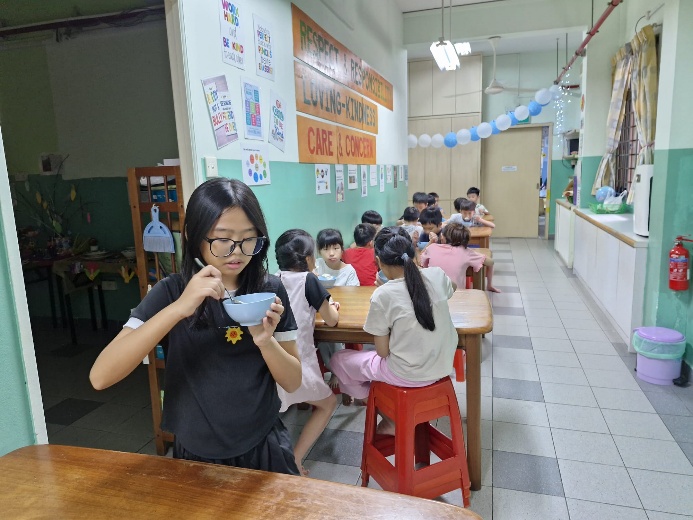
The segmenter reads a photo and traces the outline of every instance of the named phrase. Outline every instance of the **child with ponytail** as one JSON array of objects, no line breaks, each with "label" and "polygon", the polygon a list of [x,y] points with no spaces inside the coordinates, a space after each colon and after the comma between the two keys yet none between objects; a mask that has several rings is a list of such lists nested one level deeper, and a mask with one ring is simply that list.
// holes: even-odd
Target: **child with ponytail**
[{"label": "child with ponytail", "polygon": [[[407,232],[399,227],[382,228],[376,237],[374,245],[377,263],[389,281],[375,290],[364,328],[366,332],[374,335],[375,351],[342,350],[335,353],[331,361],[332,369],[339,381],[341,390],[357,399],[365,399],[368,395],[371,381],[381,381],[395,386],[412,387],[421,387],[429,385],[451,373],[458,337],[449,312],[448,301],[454,293],[454,285],[442,269],[433,267],[421,271],[415,262],[415,248]],[[394,424],[385,417],[378,427],[379,434],[394,434]]]}]

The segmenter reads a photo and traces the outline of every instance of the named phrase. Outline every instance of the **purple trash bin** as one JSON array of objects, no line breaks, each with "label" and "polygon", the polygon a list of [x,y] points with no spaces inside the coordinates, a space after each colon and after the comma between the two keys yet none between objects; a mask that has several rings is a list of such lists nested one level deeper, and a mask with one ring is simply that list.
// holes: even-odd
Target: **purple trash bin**
[{"label": "purple trash bin", "polygon": [[642,327],[635,330],[633,336],[633,346],[637,353],[637,375],[639,379],[656,385],[673,385],[673,379],[680,377],[681,367],[681,360],[685,347],[685,336],[676,330],[659,327]]}]

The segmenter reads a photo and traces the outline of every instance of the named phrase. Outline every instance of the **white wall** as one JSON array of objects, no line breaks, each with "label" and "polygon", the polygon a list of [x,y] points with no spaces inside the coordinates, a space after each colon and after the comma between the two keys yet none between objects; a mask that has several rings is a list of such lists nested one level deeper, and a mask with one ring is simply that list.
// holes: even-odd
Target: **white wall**
[{"label": "white wall", "polygon": [[127,28],[100,30],[55,44],[47,44],[46,50],[60,154],[70,155],[64,166],[64,178],[107,177],[124,177],[129,166],[154,166],[165,157],[177,157],[177,144],[165,23],[160,21]]},{"label": "white wall", "polygon": [[[261,110],[268,114],[270,89],[275,90],[286,99],[288,105],[287,116],[286,148],[283,152],[269,145],[269,161],[298,162],[298,145],[296,131],[293,43],[291,20],[291,2],[287,0],[240,0],[241,10],[245,9],[246,22],[244,35],[248,61],[245,72],[222,62],[219,40],[219,9],[217,0],[179,0],[182,18],[188,104],[190,115],[190,132],[193,137],[193,163],[195,168],[200,168],[202,158],[208,155],[223,159],[240,159],[243,126],[240,84],[242,76],[251,79],[261,86]],[[324,3],[313,0],[296,0],[295,4],[336,39],[365,61],[393,85],[394,111],[378,105],[377,163],[407,164],[407,70],[406,53],[402,46],[402,17],[393,0],[352,0],[338,4],[339,14],[353,25],[353,30],[340,20]],[[226,75],[239,128],[239,140],[217,151],[200,80],[222,74]],[[276,72],[274,81],[257,76],[254,71],[254,44],[252,22],[252,13],[258,13],[272,27],[276,60]],[[326,2],[333,7],[336,2]]]}]

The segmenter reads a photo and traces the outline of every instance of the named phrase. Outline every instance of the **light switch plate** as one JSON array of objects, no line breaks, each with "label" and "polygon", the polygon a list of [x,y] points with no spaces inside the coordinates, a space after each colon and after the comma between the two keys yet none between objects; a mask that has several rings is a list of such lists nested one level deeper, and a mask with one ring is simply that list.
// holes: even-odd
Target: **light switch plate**
[{"label": "light switch plate", "polygon": [[217,158],[212,156],[206,156],[205,158],[206,176],[208,179],[213,177],[217,177],[219,175],[218,172]]}]

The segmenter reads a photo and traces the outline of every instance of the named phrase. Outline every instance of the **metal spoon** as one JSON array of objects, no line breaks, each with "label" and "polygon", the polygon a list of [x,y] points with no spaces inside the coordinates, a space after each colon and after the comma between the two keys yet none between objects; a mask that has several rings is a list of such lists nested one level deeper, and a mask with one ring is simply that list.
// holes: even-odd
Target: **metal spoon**
[{"label": "metal spoon", "polygon": [[[230,300],[235,304],[245,304],[247,303],[237,299],[230,295],[229,291],[227,290],[225,286],[224,289],[227,295],[227,297],[219,299],[222,302],[226,300]],[[202,269],[205,267],[204,265],[199,258],[196,257],[194,260],[197,265]]]}]

